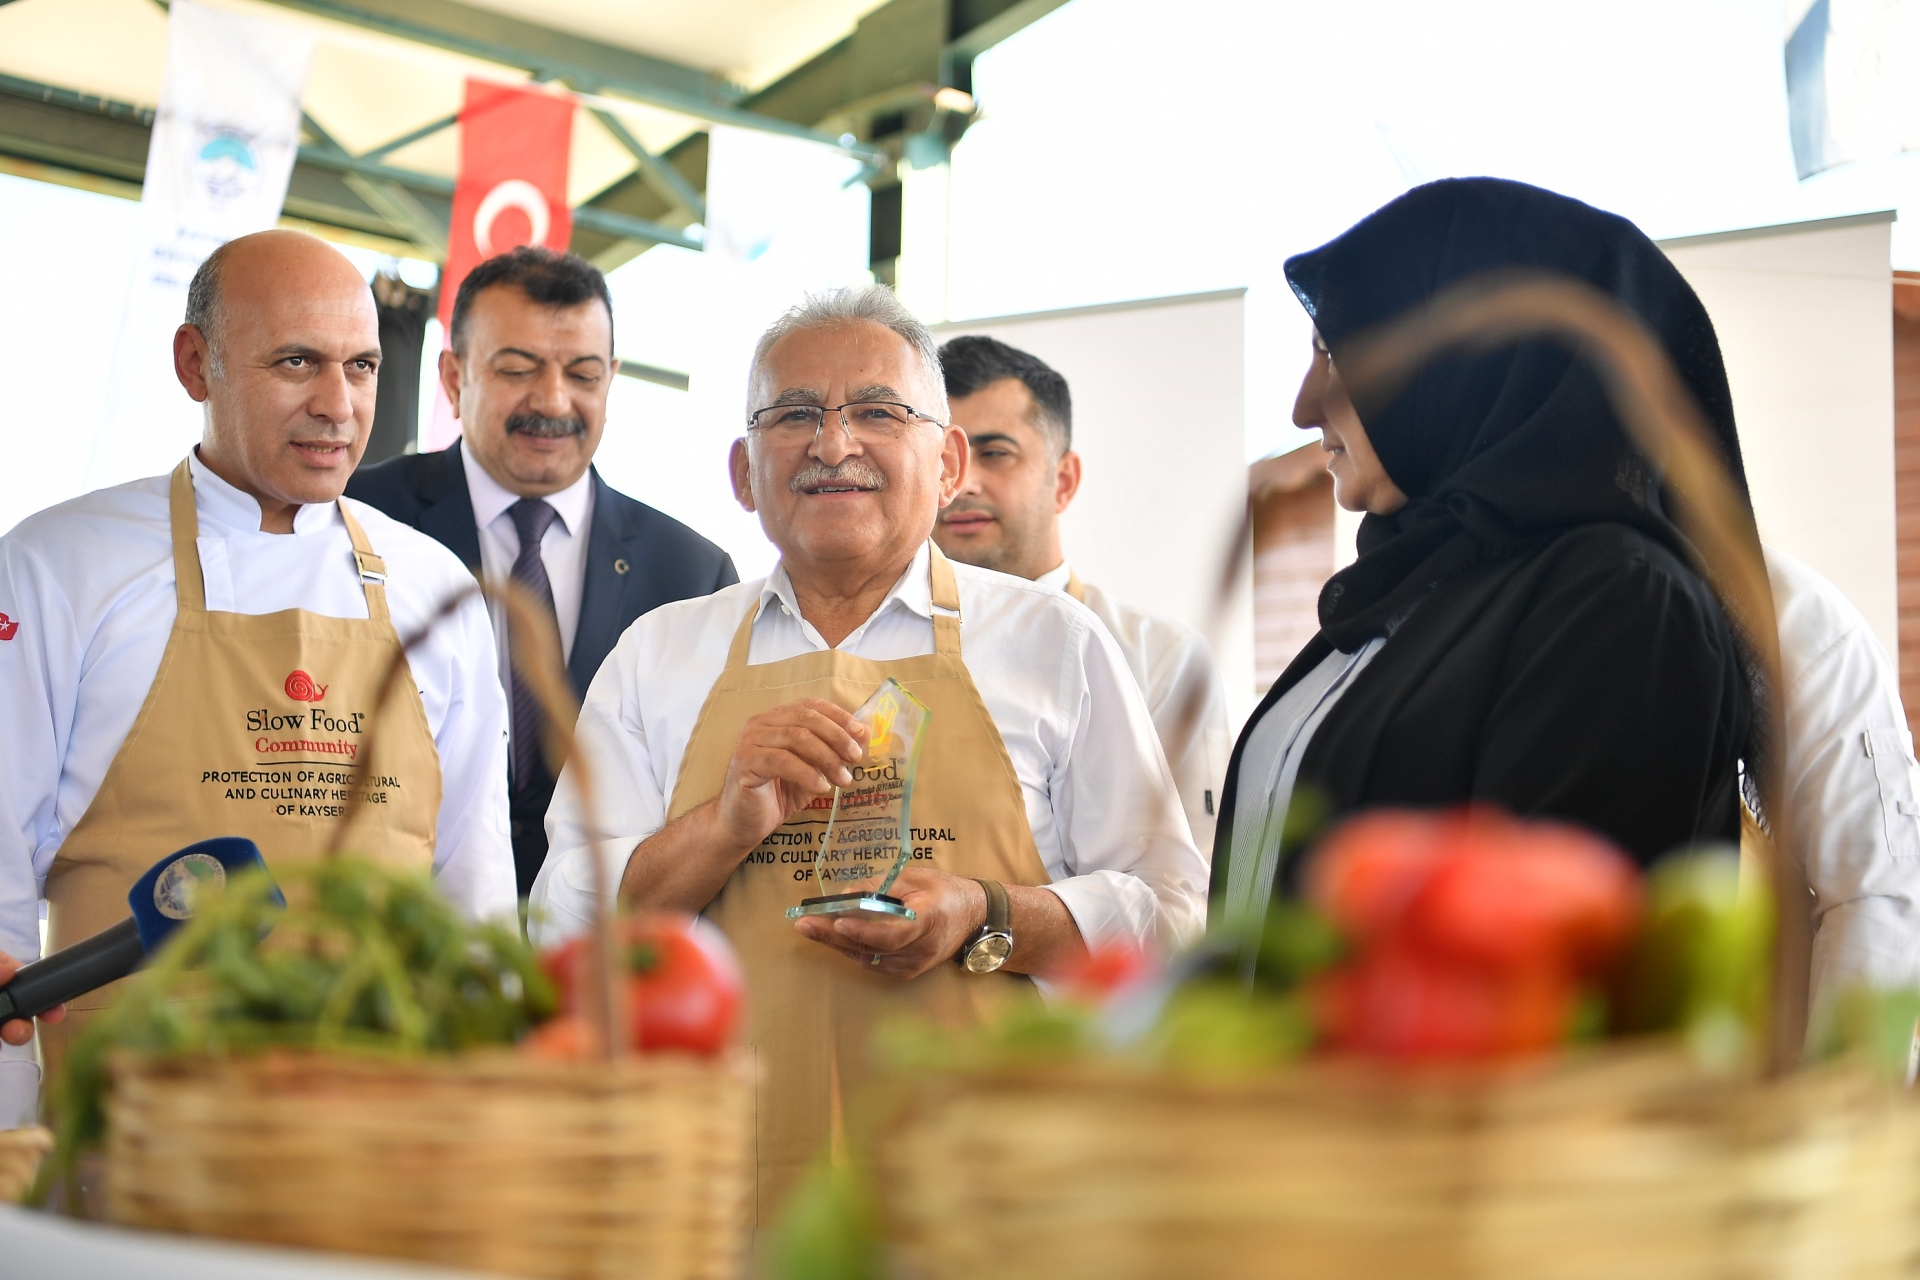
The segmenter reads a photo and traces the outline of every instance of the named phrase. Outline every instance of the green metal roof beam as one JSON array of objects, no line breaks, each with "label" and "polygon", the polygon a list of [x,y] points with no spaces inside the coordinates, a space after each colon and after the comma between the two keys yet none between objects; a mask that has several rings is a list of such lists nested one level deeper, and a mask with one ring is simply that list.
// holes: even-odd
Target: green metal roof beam
[{"label": "green metal roof beam", "polygon": [[802,138],[867,157],[865,148],[841,148],[837,139],[801,125],[733,107],[745,93],[716,76],[638,52],[615,47],[450,0],[268,0],[274,4],[530,72],[542,80],[562,80],[588,93],[610,92],[629,99],[712,122]]},{"label": "green metal roof beam", "polygon": [[377,160],[442,131],[457,124],[459,119],[458,112],[430,122],[361,154],[364,159]]},{"label": "green metal roof beam", "polygon": [[643,180],[664,199],[683,208],[697,221],[705,223],[706,207],[703,198],[671,163],[649,151],[616,116],[610,112],[595,109],[593,115],[637,160]]},{"label": "green metal roof beam", "polygon": [[0,73],[0,91],[66,108],[94,113],[151,127],[155,118],[155,110],[7,75]]},{"label": "green metal roof beam", "polygon": [[[302,146],[299,151],[300,162],[316,167],[388,180],[410,189],[450,197],[455,189],[454,180],[395,168],[380,163],[313,146]],[[702,244],[681,232],[657,223],[582,204],[572,210],[573,223],[607,234],[662,244],[670,244],[697,251],[702,249]]]}]

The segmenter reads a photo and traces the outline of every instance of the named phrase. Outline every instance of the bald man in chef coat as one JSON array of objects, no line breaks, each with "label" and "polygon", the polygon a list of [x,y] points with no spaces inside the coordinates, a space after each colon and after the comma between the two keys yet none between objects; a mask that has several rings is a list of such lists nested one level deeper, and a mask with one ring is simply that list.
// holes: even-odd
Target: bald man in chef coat
[{"label": "bald man in chef coat", "polygon": [[[230,241],[198,270],[174,344],[175,372],[189,395],[206,407],[203,439],[172,473],[95,492],[32,516],[0,540],[0,694],[7,736],[0,766],[0,971],[38,955],[40,906],[47,905],[51,950],[63,949],[125,918],[132,881],[167,853],[210,836],[250,836],[273,867],[322,853],[349,820],[346,847],[391,866],[430,868],[454,905],[472,918],[513,914],[515,877],[506,816],[506,712],[488,613],[460,560],[436,541],[340,495],[369,441],[381,353],[374,301],[355,267],[321,240],[279,229]],[[28,1025],[16,1019],[0,1027],[0,1128],[31,1121],[39,1076]],[[112,1000],[112,987],[75,1001],[63,1023],[41,1027],[42,1052],[53,1055],[77,1024]],[[427,633],[404,657],[409,675],[382,704],[380,684],[409,637]],[[366,801],[349,817],[345,801],[356,779]]]}]

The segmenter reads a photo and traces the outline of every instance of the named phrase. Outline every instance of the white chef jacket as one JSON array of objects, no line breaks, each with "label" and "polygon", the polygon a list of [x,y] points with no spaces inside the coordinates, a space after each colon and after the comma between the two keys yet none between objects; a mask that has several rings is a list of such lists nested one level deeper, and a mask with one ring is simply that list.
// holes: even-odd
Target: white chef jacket
[{"label": "white chef jacket", "polygon": [[[95,492],[33,515],[0,539],[0,609],[17,628],[0,646],[0,704],[5,746],[0,752],[0,947],[21,961],[39,956],[39,917],[45,879],[64,838],[83,816],[142,707],[159,666],[176,614],[167,475]],[[440,758],[443,786],[434,863],[439,887],[468,916],[510,917],[516,909],[514,867],[507,825],[505,710],[486,611],[477,597],[441,624],[408,657]],[[303,506],[290,536],[261,532],[259,503],[206,469],[196,458],[191,463],[207,609],[255,615],[296,608],[328,616],[366,618],[365,598],[344,523],[334,503]],[[417,632],[447,597],[471,585],[467,569],[438,542],[355,501],[351,508],[388,569],[387,594],[392,620],[403,639]],[[31,1109],[35,1069],[31,1047],[0,1047],[0,1128]]]},{"label": "white chef jacket", "polygon": [[1920,794],[1912,738],[1900,699],[1897,672],[1865,620],[1834,584],[1798,561],[1769,547],[1765,552],[1775,602],[1786,691],[1783,708],[1786,742],[1783,779],[1791,801],[1791,845],[1801,859],[1814,892],[1811,991],[1814,1006],[1853,983],[1900,987],[1920,983]]},{"label": "white chef jacket", "polygon": [[[956,563],[963,660],[1005,744],[1023,794],[1029,826],[1052,883],[1088,943],[1119,936],[1176,947],[1204,928],[1208,871],[1191,838],[1143,698],[1118,647],[1090,611],[1062,594],[1020,578]],[[546,943],[583,931],[592,909],[592,849],[603,857],[609,886],[617,886],[634,846],[660,829],[688,741],[710,690],[724,669],[731,638],[750,607],[756,611],[748,662],[757,665],[831,647],[803,617],[783,567],[769,577],[656,608],[630,625],[589,688],[578,724],[579,749],[594,765],[599,840],[594,841],[567,768],[546,819],[551,850],[532,891],[533,937]],[[928,553],[925,544],[872,616],[838,646],[843,651],[882,661],[933,653]]]},{"label": "white chef jacket", "polygon": [[[1204,858],[1212,860],[1216,819],[1232,745],[1223,683],[1206,639],[1197,631],[1173,619],[1122,603],[1094,584],[1082,582],[1086,606],[1096,614],[1119,645],[1138,686],[1145,695],[1158,736],[1181,799],[1196,846]],[[1070,566],[1065,563],[1036,581],[1064,592],[1071,575]]]},{"label": "white chef jacket", "polygon": [[[594,499],[591,469],[574,484],[544,499],[558,513],[541,540],[541,558],[551,586],[563,662],[571,652],[581,610]],[[508,511],[521,498],[496,482],[476,460],[470,448],[462,446],[461,455],[479,538],[482,576],[491,587],[502,587],[509,579],[520,550],[518,530]],[[501,687],[512,688],[506,609],[495,599],[489,603]]]}]

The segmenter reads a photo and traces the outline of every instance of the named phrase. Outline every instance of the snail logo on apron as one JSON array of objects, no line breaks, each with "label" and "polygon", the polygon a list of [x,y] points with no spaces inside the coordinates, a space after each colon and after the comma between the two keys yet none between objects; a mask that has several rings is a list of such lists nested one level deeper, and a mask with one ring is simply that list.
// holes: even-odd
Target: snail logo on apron
[{"label": "snail logo on apron", "polygon": [[[329,688],[303,669],[295,669],[283,680],[282,694],[297,706],[288,708],[262,707],[246,710],[244,721],[255,763],[265,769],[207,770],[201,782],[225,787],[226,800],[271,802],[278,817],[333,818],[344,816],[370,718],[363,710],[335,711],[323,705]],[[371,805],[387,803],[389,790],[400,786],[394,777],[370,777],[358,802]]]}]

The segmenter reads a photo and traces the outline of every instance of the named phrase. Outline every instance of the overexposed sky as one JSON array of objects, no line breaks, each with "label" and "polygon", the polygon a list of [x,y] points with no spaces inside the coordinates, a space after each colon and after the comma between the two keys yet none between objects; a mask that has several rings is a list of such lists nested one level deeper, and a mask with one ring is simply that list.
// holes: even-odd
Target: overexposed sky
[{"label": "overexposed sky", "polygon": [[[1785,120],[1781,0],[1258,0],[1075,0],[980,59],[974,83],[986,116],[959,145],[952,172],[948,318],[966,318],[1241,286],[1248,288],[1248,457],[1299,442],[1287,421],[1306,346],[1306,324],[1280,273],[1284,257],[1322,242],[1414,183],[1448,175],[1491,174],[1540,183],[1631,217],[1658,238],[1890,208],[1913,211],[1893,228],[1894,267],[1920,268],[1920,155],[1863,164],[1796,182]],[[0,376],[11,393],[0,421],[0,528],[76,491],[95,423],[131,248],[133,203],[0,176]],[[724,509],[723,460],[663,446],[689,412],[686,395],[623,381],[616,394],[602,466],[609,478],[733,547],[752,531]],[[694,358],[684,316],[722,303],[692,254],[659,248],[614,275],[621,355],[684,370]],[[741,543],[736,558],[760,563],[766,550]]]}]

